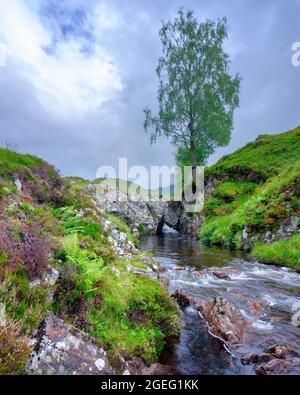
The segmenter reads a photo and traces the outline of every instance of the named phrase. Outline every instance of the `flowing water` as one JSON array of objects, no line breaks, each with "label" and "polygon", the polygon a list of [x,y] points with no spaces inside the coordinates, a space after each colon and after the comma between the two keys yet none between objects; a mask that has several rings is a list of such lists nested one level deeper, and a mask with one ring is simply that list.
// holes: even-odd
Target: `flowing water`
[{"label": "flowing water", "polygon": [[[300,275],[293,270],[260,264],[246,262],[241,254],[213,248],[199,248],[199,244],[194,240],[188,239],[176,232],[168,230],[160,236],[149,237],[144,240],[141,247],[144,251],[151,251],[159,261],[170,281],[169,289],[171,293],[178,290],[187,295],[206,300],[210,300],[217,295],[223,297],[233,304],[250,323],[241,352],[261,353],[266,347],[277,343],[285,344],[294,350],[300,353],[300,329],[292,325],[292,307],[295,303],[300,302]],[[253,366],[243,366],[238,357],[231,357],[220,342],[208,333],[206,324],[195,309],[189,307],[182,312],[182,316],[185,326],[177,343],[169,346],[163,357],[163,363],[176,367],[180,374],[253,374]],[[206,270],[210,267],[221,267],[230,274],[228,279],[219,279]],[[253,304],[257,307],[257,311],[253,311]],[[199,271],[205,273],[199,276]]]}]

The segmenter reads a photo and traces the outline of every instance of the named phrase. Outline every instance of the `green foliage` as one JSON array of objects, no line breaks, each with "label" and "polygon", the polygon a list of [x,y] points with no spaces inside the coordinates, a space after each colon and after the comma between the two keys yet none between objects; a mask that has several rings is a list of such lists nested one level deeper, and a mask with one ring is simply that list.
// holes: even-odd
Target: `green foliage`
[{"label": "green foliage", "polygon": [[248,144],[234,153],[229,155],[225,156],[214,165],[206,170],[206,175],[209,176],[230,178],[232,180],[237,180],[244,179],[252,181],[264,181],[268,178],[275,175],[280,171],[284,169],[287,165],[292,164],[299,160],[300,156],[300,127],[285,133],[274,135],[263,135],[258,137],[255,141]]},{"label": "green foliage", "polygon": [[102,228],[100,224],[88,218],[83,218],[81,214],[72,206],[65,207],[59,208],[52,210],[54,217],[60,220],[64,229],[66,234],[75,234],[79,233],[85,236],[89,236],[96,240],[100,239],[102,235]]},{"label": "green foliage", "polygon": [[148,363],[156,361],[159,353],[162,349],[164,345],[164,340],[166,336],[177,336],[179,331],[180,325],[178,317],[178,310],[169,297],[167,293],[160,284],[146,277],[135,275],[127,271],[120,270],[119,274],[109,271],[106,272],[103,278],[104,284],[102,294],[102,303],[100,308],[94,308],[90,310],[89,319],[93,325],[92,333],[116,352],[129,357],[135,355],[142,357]]},{"label": "green foliage", "polygon": [[294,268],[300,270],[300,235],[295,235],[289,239],[276,242],[269,244],[256,244],[251,252],[251,256],[261,262],[269,264],[277,264]]},{"label": "green foliage", "polygon": [[[74,323],[82,327],[98,339],[111,350],[112,355],[121,353],[128,356],[139,355],[148,362],[155,361],[164,344],[165,336],[177,335],[180,326],[178,309],[171,300],[167,292],[162,286],[152,279],[134,274],[128,271],[126,267],[128,263],[124,261],[115,262],[115,266],[105,266],[103,259],[97,257],[93,250],[80,248],[78,235],[70,235],[65,237],[63,245],[66,257],[66,264],[70,270],[65,272],[64,278],[56,295],[54,306],[54,311]],[[136,266],[143,267],[146,265],[132,262]]]},{"label": "green foliage", "polygon": [[102,277],[104,264],[104,260],[96,255],[92,250],[86,249],[81,249],[78,240],[77,234],[68,236],[64,239],[63,243],[66,255],[66,259],[68,263],[75,265],[78,269],[80,280],[80,285],[82,290],[87,297],[93,294],[96,289],[96,284],[100,281]]},{"label": "green foliage", "polygon": [[141,235],[144,235],[146,231],[145,229],[145,225],[144,224],[140,224],[138,227],[138,230]]},{"label": "green foliage", "polygon": [[17,173],[23,168],[33,169],[43,165],[44,162],[39,158],[31,155],[21,154],[15,152],[4,148],[0,148],[0,177],[6,178],[10,178]]},{"label": "green foliage", "polygon": [[43,318],[48,307],[47,298],[47,293],[50,291],[44,286],[40,285],[30,288],[28,278],[23,270],[20,269],[17,273],[12,273],[8,272],[4,278],[3,277],[0,283],[0,300],[5,304],[7,317],[15,322],[20,323],[20,328],[22,335],[26,335],[30,336],[37,327]]},{"label": "green foliage", "polygon": [[225,18],[216,21],[208,20],[200,24],[191,11],[184,12],[181,8],[173,22],[164,23],[160,31],[160,36],[163,48],[163,55],[159,60],[157,71],[159,82],[158,96],[159,104],[159,111],[158,116],[153,116],[149,108],[144,109],[145,119],[144,126],[146,131],[152,130],[151,142],[155,142],[157,138],[162,135],[171,138],[172,142],[177,148],[177,161],[181,164],[203,164],[209,155],[219,146],[226,146],[230,140],[233,123],[233,113],[239,102],[239,95],[240,79],[239,75],[231,76],[229,72],[229,58],[223,49],[224,42],[227,38],[227,22]]},{"label": "green foliage", "polygon": [[225,202],[231,202],[238,198],[240,196],[244,195],[248,195],[254,192],[254,191],[257,187],[257,184],[253,183],[245,182],[240,183],[234,182],[225,182],[221,184],[214,190],[213,195],[213,196],[219,199],[221,199]]},{"label": "green foliage", "polygon": [[[224,163],[235,163],[236,158],[244,155],[244,159],[248,156],[254,158],[253,162],[254,170],[244,169],[245,177],[240,172],[237,182],[237,174],[233,173],[232,178],[230,171],[223,181],[219,180],[219,184],[213,193],[213,197],[205,201],[204,212],[206,218],[199,232],[201,240],[207,244],[214,244],[231,248],[241,248],[242,229],[246,226],[251,235],[259,236],[268,230],[276,232],[281,224],[287,222],[291,216],[300,216],[299,198],[300,194],[300,161],[298,156],[296,160],[292,147],[297,154],[299,150],[300,142],[300,135],[297,130],[276,136],[263,136],[258,140],[264,143],[256,145],[259,154],[255,154],[251,144],[222,160],[216,165],[209,169],[207,173],[209,178]],[[281,153],[282,162],[278,168],[276,176],[267,178],[265,182],[258,185],[252,182],[247,181],[249,174],[257,174],[258,164],[262,175],[262,166],[276,159],[272,157],[277,152],[274,147],[278,147],[276,137],[290,153],[289,158],[285,157],[286,153]]]}]

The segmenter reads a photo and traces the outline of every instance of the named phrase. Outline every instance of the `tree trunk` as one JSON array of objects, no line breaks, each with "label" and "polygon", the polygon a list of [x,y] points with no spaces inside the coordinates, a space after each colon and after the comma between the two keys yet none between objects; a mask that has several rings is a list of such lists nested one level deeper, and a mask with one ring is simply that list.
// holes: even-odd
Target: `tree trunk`
[{"label": "tree trunk", "polygon": [[197,164],[195,151],[191,151],[192,167],[192,193],[195,194],[196,192],[196,170]]}]

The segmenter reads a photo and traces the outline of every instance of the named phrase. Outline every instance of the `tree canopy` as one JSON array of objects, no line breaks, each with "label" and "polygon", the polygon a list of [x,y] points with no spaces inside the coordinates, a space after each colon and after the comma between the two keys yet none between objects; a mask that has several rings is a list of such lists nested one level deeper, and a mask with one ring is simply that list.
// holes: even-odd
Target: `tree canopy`
[{"label": "tree canopy", "polygon": [[163,24],[159,34],[161,39],[163,54],[160,58],[156,71],[159,79],[158,98],[158,115],[154,116],[148,107],[144,108],[145,118],[144,126],[146,131],[151,131],[151,142],[155,143],[159,136],[164,135],[170,138],[172,142],[177,148],[177,160],[180,164],[196,166],[205,164],[208,157],[217,147],[225,146],[229,143],[233,126],[233,116],[234,110],[239,104],[240,77],[238,73],[232,77],[229,72],[230,60],[223,48],[224,42],[228,35],[228,28],[226,18],[218,19],[217,21],[207,20],[201,24],[195,17],[192,11],[184,12],[181,8],[174,20]]}]

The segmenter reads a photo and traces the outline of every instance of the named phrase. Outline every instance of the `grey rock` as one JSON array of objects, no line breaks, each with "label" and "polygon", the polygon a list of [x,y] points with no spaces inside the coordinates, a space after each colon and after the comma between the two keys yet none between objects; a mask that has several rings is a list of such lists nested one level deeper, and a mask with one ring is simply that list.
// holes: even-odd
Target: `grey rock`
[{"label": "grey rock", "polygon": [[25,370],[26,374],[59,375],[97,375],[114,374],[114,370],[109,363],[107,357],[105,350],[101,347],[91,338],[71,325],[67,324],[52,314],[48,314],[40,328],[37,337],[37,342],[32,354],[27,362]]}]

